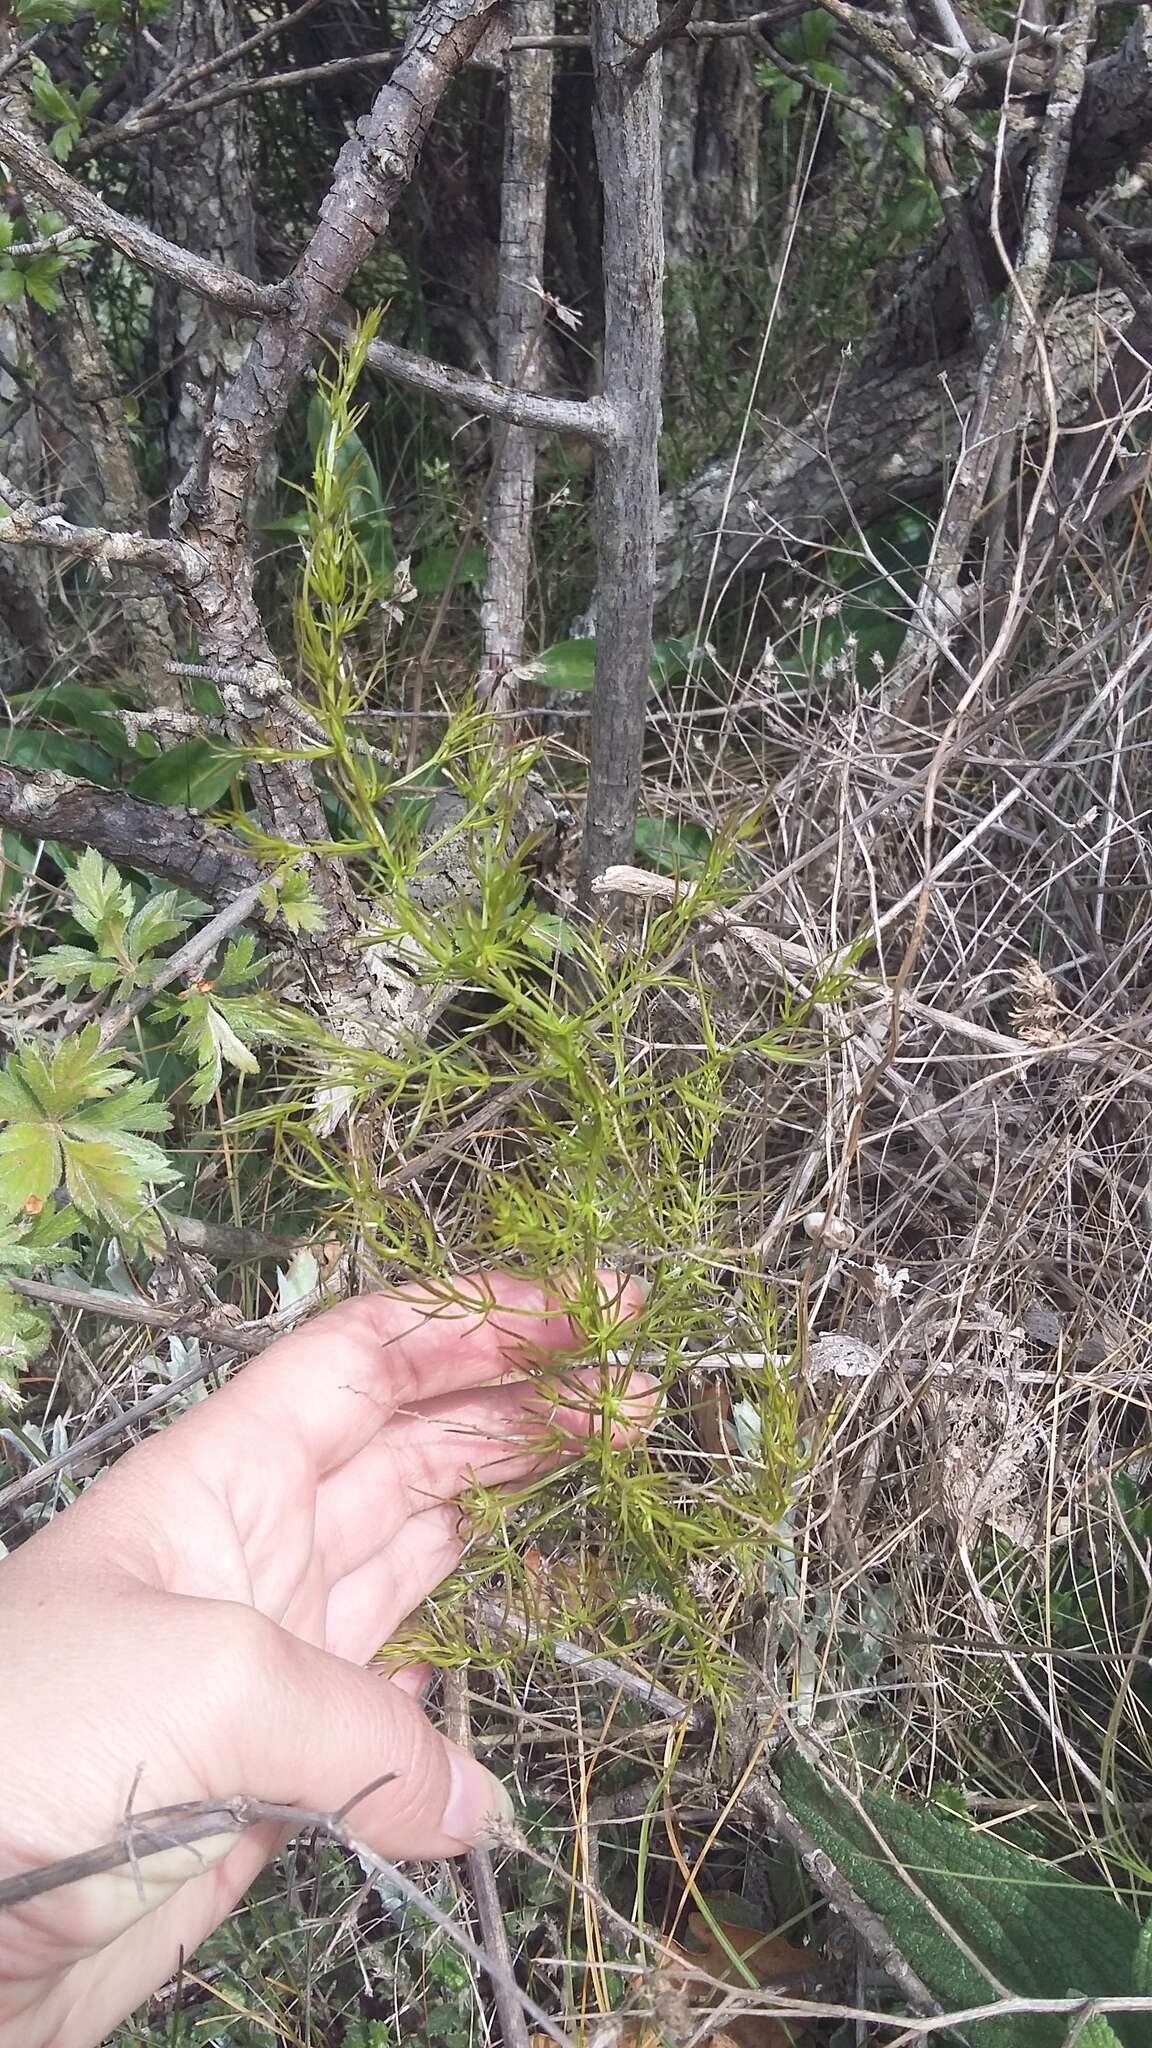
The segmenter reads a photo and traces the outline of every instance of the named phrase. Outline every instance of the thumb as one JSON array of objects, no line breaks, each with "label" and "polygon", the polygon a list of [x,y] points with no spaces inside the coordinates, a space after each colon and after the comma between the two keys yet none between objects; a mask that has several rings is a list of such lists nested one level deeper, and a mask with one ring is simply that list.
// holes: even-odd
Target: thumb
[{"label": "thumb", "polygon": [[[441,1859],[494,1841],[513,1818],[513,1802],[506,1787],[471,1756],[440,1736],[411,1696],[380,1671],[359,1666],[309,1645],[270,1623],[270,1639],[261,1655],[258,1697],[247,1694],[237,1718],[230,1785],[219,1784],[219,1794],[241,1790],[260,1800],[331,1814],[348,1807],[347,1831],[359,1842],[388,1861]],[[388,1780],[359,1800],[356,1795],[387,1774]],[[219,1780],[221,1758],[212,1775]]]}]

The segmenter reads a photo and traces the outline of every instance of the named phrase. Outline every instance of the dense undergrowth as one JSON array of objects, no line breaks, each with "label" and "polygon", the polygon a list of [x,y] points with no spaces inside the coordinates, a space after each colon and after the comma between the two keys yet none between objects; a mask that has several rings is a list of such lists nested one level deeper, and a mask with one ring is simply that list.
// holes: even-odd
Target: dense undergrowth
[{"label": "dense undergrowth", "polygon": [[[220,1362],[213,1335],[418,1274],[444,1291],[490,1264],[564,1280],[609,1424],[630,1364],[656,1377],[660,1412],[644,1441],[622,1449],[601,1430],[582,1459],[514,1496],[475,1492],[464,1564],[406,1630],[402,1648],[463,1679],[476,1748],[517,1786],[529,1850],[500,1864],[506,1923],[523,1986],[583,2040],[644,2048],[722,2033],[741,2048],[857,2038],[869,2011],[907,2016],[906,1984],[851,1944],[852,1913],[812,1875],[822,1849],[943,2010],[1030,1996],[1054,2010],[966,2022],[964,2038],[1049,2048],[1080,2023],[1091,2048],[1147,2041],[1147,2011],[1104,2020],[1085,1998],[1149,1994],[1152,1544],[1147,1381],[1148,1067],[1139,1028],[1147,981],[1147,686],[1138,631],[1148,554],[1140,519],[1085,548],[989,693],[986,724],[941,773],[933,912],[914,958],[907,938],[926,859],[918,807],[936,733],[910,732],[895,766],[875,732],[929,551],[931,516],[907,505],[738,589],[657,650],[633,893],[613,926],[577,907],[561,814],[583,794],[588,645],[570,634],[588,592],[588,477],[568,450],[544,470],[527,738],[509,753],[472,698],[483,497],[449,430],[417,402],[363,397],[370,312],[347,359],[319,375],[264,529],[263,581],[313,722],[300,747],[321,777],[332,865],[371,903],[373,972],[401,963],[421,993],[420,1030],[367,1048],[274,941],[325,942],[315,876],[252,828],[247,782],[262,760],[199,737],[162,751],[102,653],[100,596],[76,579],[66,601],[95,622],[71,680],[13,701],[5,754],[230,820],[275,867],[250,916],[171,980],[164,968],[209,922],[209,906],[99,859],[4,835],[7,1043],[0,1101],[0,1440],[14,1478],[73,1451],[105,1413]],[[449,1940],[332,1844],[304,1843],[267,1873],[251,1902],[119,2038],[121,2048],[215,2043],[454,2048],[493,2037],[486,1988]],[[835,367],[864,324],[853,276],[931,225],[936,204],[903,128],[837,189],[814,147],[832,106],[766,67],[780,147],[764,237],[732,275],[681,278],[697,326],[723,335],[665,424],[666,472],[682,481],[750,404],[766,322],[776,382],[820,348]],[[99,1468],[84,1457],[1,1511],[14,1544]],[[809,211],[795,255],[808,281],[773,326],[781,227],[797,194]],[[428,312],[400,257],[361,294],[394,301],[417,339]],[[607,1265],[649,1282],[647,1307],[624,1331],[597,1275]],[[153,1312],[152,1330],[75,1305],[79,1285]],[[472,1913],[457,1871],[418,1873],[444,1912]],[[123,356],[138,309],[111,290],[106,322]],[[782,43],[820,77],[827,49]],[[744,2004],[718,2017],[714,1978]],[[553,824],[523,828],[544,798]]]}]

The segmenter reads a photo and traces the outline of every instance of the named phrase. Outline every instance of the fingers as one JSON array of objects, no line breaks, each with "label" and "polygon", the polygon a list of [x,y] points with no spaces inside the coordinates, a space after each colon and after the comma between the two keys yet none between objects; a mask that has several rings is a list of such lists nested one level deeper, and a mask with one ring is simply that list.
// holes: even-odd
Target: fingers
[{"label": "fingers", "polygon": [[230,1739],[214,1766],[214,1776],[249,1788],[257,1798],[329,1813],[340,1810],[384,1772],[392,1776],[349,1811],[346,1827],[355,1838],[389,1861],[453,1856],[493,1838],[493,1830],[511,1818],[511,1802],[504,1786],[471,1757],[455,1749],[434,1729],[412,1699],[380,1672],[367,1670],[311,1646],[268,1624],[255,1640],[254,1671],[239,1700]]},{"label": "fingers", "polygon": [[[186,1415],[165,1435],[218,1481],[250,1469],[253,1443],[269,1455],[306,1465],[317,1478],[346,1462],[369,1442],[397,1408],[462,1389],[494,1384],[539,1358],[577,1348],[582,1338],[560,1298],[536,1283],[498,1274],[453,1283],[452,1299],[429,1288],[414,1287],[346,1302],[276,1344],[221,1392]],[[642,1284],[606,1271],[600,1278],[605,1301],[617,1306],[622,1324],[637,1313],[646,1295]]]},{"label": "fingers", "polygon": [[[405,1620],[457,1568],[469,1540],[457,1506],[438,1507],[410,1518],[384,1550],[371,1555],[341,1579],[328,1599],[326,1622],[326,1646],[338,1655],[363,1664],[376,1655]],[[418,1699],[430,1676],[430,1667],[418,1666],[390,1675],[411,1697]]]},{"label": "fingers", "polygon": [[[435,1503],[454,1499],[475,1482],[494,1487],[522,1482],[579,1450],[600,1429],[602,1387],[599,1374],[588,1370],[571,1375],[562,1387],[524,1381],[442,1398],[396,1416],[388,1430],[320,1484],[316,1500],[315,1541],[333,1584],[395,1538],[407,1515],[420,1516]],[[612,1405],[620,1411],[612,1429],[615,1440],[622,1443],[651,1420],[655,1384],[645,1375],[631,1374],[625,1388],[615,1388]]]}]

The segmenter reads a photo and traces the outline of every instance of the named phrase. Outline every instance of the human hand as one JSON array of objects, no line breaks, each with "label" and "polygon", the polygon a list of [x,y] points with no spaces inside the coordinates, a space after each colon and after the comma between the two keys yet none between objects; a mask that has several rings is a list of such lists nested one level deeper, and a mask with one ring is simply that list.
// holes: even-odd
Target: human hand
[{"label": "human hand", "polygon": [[[468,1284],[450,1306],[418,1287],[345,1303],[278,1343],[228,1385],[126,1456],[77,1502],[0,1565],[0,1718],[7,1771],[0,1816],[0,1880],[112,1841],[128,1811],[236,1796],[332,1813],[387,1771],[395,1775],[355,1807],[354,1835],[387,1861],[459,1854],[512,1811],[501,1783],[434,1731],[416,1702],[422,1674],[369,1671],[364,1664],[456,1564],[464,1546],[456,1500],[475,1478],[492,1485],[525,1479],[599,1425],[570,1376],[560,1405],[529,1372],[534,1359],[571,1349],[580,1336],[559,1304],[530,1283],[498,1276]],[[282,1839],[275,1827],[261,1827],[150,1855],[0,1912],[0,2048],[89,2048],[180,1965],[234,1906]],[[639,1309],[641,1288],[603,1276],[622,1322]],[[635,1382],[621,1411],[624,1430],[643,1419],[647,1382]]]}]

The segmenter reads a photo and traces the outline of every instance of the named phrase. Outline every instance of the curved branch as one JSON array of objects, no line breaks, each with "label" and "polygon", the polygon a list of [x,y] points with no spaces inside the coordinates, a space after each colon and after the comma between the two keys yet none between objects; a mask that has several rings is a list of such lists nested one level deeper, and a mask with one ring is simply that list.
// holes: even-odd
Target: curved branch
[{"label": "curved branch", "polygon": [[70,224],[90,236],[107,242],[146,268],[170,279],[239,314],[262,315],[284,310],[287,301],[288,285],[264,286],[169,242],[144,224],[125,216],[73,177],[11,119],[0,116],[0,153],[30,186],[68,216]]},{"label": "curved branch", "polygon": [[261,881],[261,864],[230,834],[187,810],[151,804],[122,791],[104,789],[54,770],[31,775],[0,763],[0,822],[34,839],[52,839],[79,850],[92,847],[117,865],[128,865],[162,877],[213,904],[226,904]]}]

